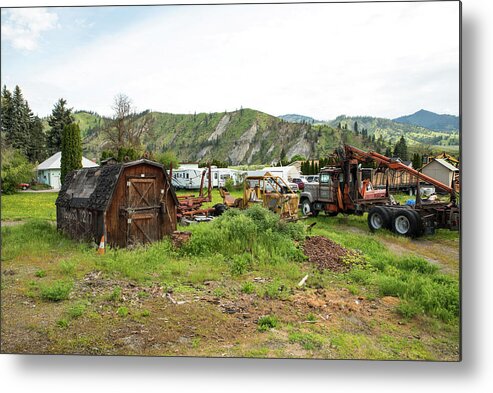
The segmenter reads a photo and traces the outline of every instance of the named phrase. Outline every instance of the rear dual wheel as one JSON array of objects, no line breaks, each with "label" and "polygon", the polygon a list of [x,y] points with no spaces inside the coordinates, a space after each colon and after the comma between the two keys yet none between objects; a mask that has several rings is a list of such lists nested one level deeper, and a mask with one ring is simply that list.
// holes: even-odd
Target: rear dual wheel
[{"label": "rear dual wheel", "polygon": [[413,210],[409,209],[395,209],[394,214],[392,228],[395,233],[401,235],[411,237],[419,237],[422,233],[422,222],[421,218],[417,212]]},{"label": "rear dual wheel", "polygon": [[381,229],[390,229],[392,220],[391,214],[389,210],[382,206],[376,206],[371,209],[368,214],[368,225],[371,231],[374,232]]}]

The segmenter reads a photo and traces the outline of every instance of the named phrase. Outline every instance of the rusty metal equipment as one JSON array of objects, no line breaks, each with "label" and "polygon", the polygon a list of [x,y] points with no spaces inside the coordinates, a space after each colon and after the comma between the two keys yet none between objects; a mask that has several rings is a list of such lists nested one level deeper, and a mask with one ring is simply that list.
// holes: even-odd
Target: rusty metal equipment
[{"label": "rusty metal equipment", "polygon": [[[185,217],[190,218],[199,215],[205,215],[207,216],[215,211],[215,208],[202,208],[202,205],[212,201],[212,186],[211,167],[210,164],[202,171],[199,193],[198,197],[192,194],[188,195],[177,195],[178,202],[176,215],[178,219]],[[206,175],[207,177],[207,192],[204,196],[204,188]],[[173,175],[172,170],[170,167],[170,179]]]},{"label": "rusty metal equipment", "polygon": [[299,199],[298,194],[291,190],[290,186],[280,177],[267,173],[262,176],[247,176],[244,180],[243,194],[242,198],[235,198],[228,193],[224,188],[220,188],[220,193],[223,199],[224,204],[229,207],[245,209],[254,205],[260,205],[272,211],[285,220],[294,220],[298,219],[298,209]]}]

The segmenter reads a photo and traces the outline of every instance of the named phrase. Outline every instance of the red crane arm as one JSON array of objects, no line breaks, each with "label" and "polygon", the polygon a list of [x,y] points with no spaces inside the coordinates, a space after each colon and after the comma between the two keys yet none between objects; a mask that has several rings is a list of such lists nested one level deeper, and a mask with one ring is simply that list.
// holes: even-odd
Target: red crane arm
[{"label": "red crane arm", "polygon": [[424,174],[414,169],[409,167],[398,161],[393,161],[389,158],[381,154],[374,152],[375,151],[366,152],[350,145],[346,145],[344,146],[347,157],[351,157],[359,161],[363,161],[367,159],[371,159],[391,169],[402,171],[404,171],[443,190],[447,192],[454,197],[455,195],[455,190],[431,177]]}]

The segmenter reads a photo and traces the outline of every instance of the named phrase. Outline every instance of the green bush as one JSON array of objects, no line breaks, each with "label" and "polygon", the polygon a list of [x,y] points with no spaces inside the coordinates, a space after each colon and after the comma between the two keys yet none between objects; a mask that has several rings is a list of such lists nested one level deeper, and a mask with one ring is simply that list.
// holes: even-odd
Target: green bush
[{"label": "green bush", "polygon": [[231,262],[231,274],[235,276],[241,275],[248,271],[249,266],[250,268],[251,260],[251,255],[247,254],[243,254],[235,256],[234,256]]},{"label": "green bush", "polygon": [[121,295],[122,291],[120,287],[116,286],[113,290],[108,296],[107,299],[111,301],[118,301],[121,299]]},{"label": "green bush", "polygon": [[28,160],[20,151],[2,146],[1,163],[1,182],[2,192],[5,194],[11,194],[17,191],[16,190],[19,183],[29,183],[32,181],[34,172],[34,165],[28,162]]},{"label": "green bush", "polygon": [[117,315],[123,318],[127,316],[129,312],[127,307],[122,306],[117,309]]},{"label": "green bush", "polygon": [[275,316],[267,315],[259,318],[258,323],[257,321],[259,331],[263,332],[271,329],[277,327],[278,323],[278,319]]},{"label": "green bush", "polygon": [[254,293],[255,289],[255,287],[253,283],[249,282],[245,282],[243,285],[241,290],[243,293],[250,294]]},{"label": "green bush", "polygon": [[86,309],[86,304],[84,303],[79,303],[74,305],[68,309],[67,314],[70,319],[75,319],[81,316],[82,316]]},{"label": "green bush", "polygon": [[45,271],[41,269],[35,272],[35,276],[39,278],[47,277],[46,276],[46,271]]},{"label": "green bush", "polygon": [[70,293],[72,289],[73,285],[71,282],[62,281],[58,280],[60,281],[56,281],[50,285],[45,285],[40,288],[41,297],[45,300],[53,301],[55,302],[68,299]]},{"label": "green bush", "polygon": [[280,220],[279,216],[259,206],[255,206],[246,210],[230,209],[208,225],[200,225],[191,228],[192,237],[179,251],[182,255],[191,256],[204,256],[221,255],[227,260],[232,261],[232,271],[236,274],[245,273],[250,266],[247,259],[256,263],[272,265],[295,261],[301,261],[305,258],[303,253],[296,245],[294,241],[304,239],[305,227],[301,222],[287,223]]},{"label": "green bush", "polygon": [[402,301],[396,308],[397,313],[403,317],[407,319],[411,319],[415,316],[423,312],[422,307],[421,307],[417,304],[414,302],[406,301]]},{"label": "green bush", "polygon": [[235,184],[233,179],[232,178],[228,178],[225,182],[224,188],[229,192],[232,192],[235,188]]}]

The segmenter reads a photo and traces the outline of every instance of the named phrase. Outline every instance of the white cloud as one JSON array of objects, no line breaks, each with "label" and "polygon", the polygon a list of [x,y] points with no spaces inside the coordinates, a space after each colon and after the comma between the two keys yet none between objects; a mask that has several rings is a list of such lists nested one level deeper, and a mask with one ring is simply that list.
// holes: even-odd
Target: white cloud
[{"label": "white cloud", "polygon": [[40,39],[42,33],[56,28],[58,20],[57,14],[42,8],[26,8],[24,9],[16,9],[2,10],[2,19],[6,19],[1,28],[2,35],[2,39],[10,43],[16,49],[28,51],[32,51],[38,48]]},{"label": "white cloud", "polygon": [[102,114],[110,114],[114,94],[121,92],[129,95],[138,108],[180,113],[209,112],[249,107],[275,115],[286,113],[300,113],[322,119],[332,118],[340,114],[396,117],[423,108],[438,112],[458,113],[459,96],[458,3],[439,2],[435,3],[383,3],[182,7],[156,8],[153,18],[140,21],[84,45],[74,45],[74,50],[59,57],[48,67],[39,67],[19,84],[34,93],[30,103],[42,103],[37,111],[47,114],[58,97],[65,97],[74,108],[92,109]]}]

